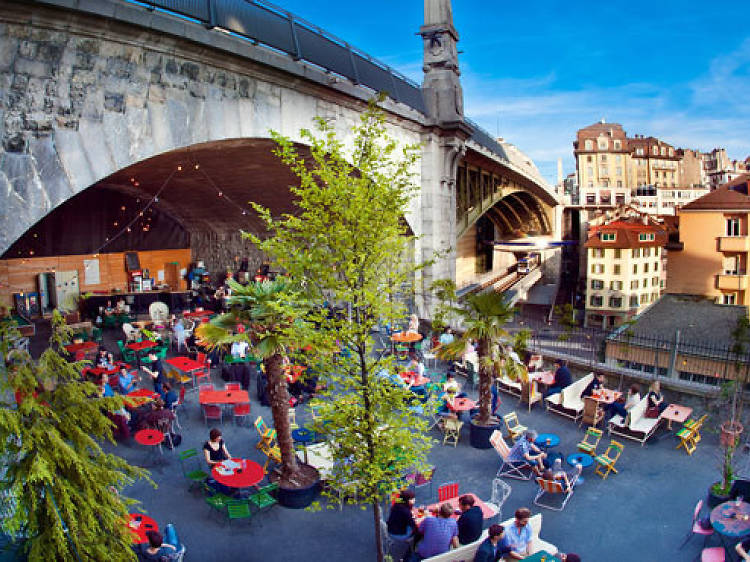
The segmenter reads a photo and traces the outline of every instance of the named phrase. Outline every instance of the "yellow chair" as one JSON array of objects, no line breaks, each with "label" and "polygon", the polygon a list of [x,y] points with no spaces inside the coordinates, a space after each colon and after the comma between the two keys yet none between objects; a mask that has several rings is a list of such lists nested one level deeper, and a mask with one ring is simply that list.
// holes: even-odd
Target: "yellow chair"
[{"label": "yellow chair", "polygon": [[598,474],[604,479],[606,479],[610,472],[618,473],[614,466],[622,452],[624,448],[622,444],[616,441],[612,440],[604,454],[594,457],[594,459],[598,465],[595,471]]},{"label": "yellow chair", "polygon": [[443,444],[452,441],[453,446],[455,447],[460,437],[460,431],[464,423],[456,417],[448,417],[444,419],[443,427],[444,435]]},{"label": "yellow chair", "polygon": [[271,447],[275,445],[276,437],[276,429],[268,428],[261,416],[258,416],[254,423],[254,425],[260,437],[260,441],[255,447],[262,451],[261,445],[265,445]]},{"label": "yellow chair", "polygon": [[603,431],[594,427],[589,427],[586,432],[582,441],[577,444],[578,451],[594,456],[599,442],[602,436]]},{"label": "yellow chair", "polygon": [[708,414],[704,414],[702,417],[697,420],[689,420],[682,426],[694,429],[695,433],[694,439],[695,443],[699,442],[701,439],[700,431],[708,416]]},{"label": "yellow chair", "polygon": [[267,457],[266,461],[263,467],[264,473],[266,473],[268,465],[272,461],[277,464],[281,464],[281,456],[279,446],[271,445],[265,442],[261,441],[257,446],[262,453]]},{"label": "yellow chair", "polygon": [[506,437],[514,441],[526,431],[527,427],[520,424],[515,411],[513,411],[503,416],[503,420],[507,431]]},{"label": "yellow chair", "polygon": [[680,441],[677,446],[676,449],[683,447],[688,455],[692,455],[697,446],[696,436],[697,434],[695,427],[692,428],[684,427],[675,433]]}]

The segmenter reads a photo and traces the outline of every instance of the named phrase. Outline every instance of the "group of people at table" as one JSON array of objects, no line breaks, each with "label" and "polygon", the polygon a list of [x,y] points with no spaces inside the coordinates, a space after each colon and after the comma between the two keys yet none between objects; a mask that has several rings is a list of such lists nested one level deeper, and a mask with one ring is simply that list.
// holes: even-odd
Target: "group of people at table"
[{"label": "group of people at table", "polygon": [[[400,494],[396,502],[392,505],[387,522],[387,530],[392,538],[407,541],[413,541],[416,545],[410,555],[409,562],[416,562],[445,553],[454,548],[472,543],[479,539],[483,532],[484,513],[471,494],[466,494],[459,497],[457,511],[448,501],[432,508],[415,507],[415,493],[409,489],[404,489]],[[529,521],[532,512],[527,508],[520,508],[516,510],[513,524],[506,527],[498,524],[491,525],[488,529],[488,536],[478,548],[474,557],[474,562],[494,562],[501,559],[512,560],[522,560],[531,554],[533,533]],[[569,562],[580,562],[580,556],[572,554],[562,554],[560,559]]]}]

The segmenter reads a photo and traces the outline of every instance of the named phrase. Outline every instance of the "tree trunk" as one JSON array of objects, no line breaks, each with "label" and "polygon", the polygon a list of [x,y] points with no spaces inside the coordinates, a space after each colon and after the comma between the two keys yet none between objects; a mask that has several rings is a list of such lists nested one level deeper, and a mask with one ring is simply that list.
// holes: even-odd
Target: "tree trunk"
[{"label": "tree trunk", "polygon": [[477,420],[478,425],[486,425],[489,423],[491,402],[491,372],[485,364],[486,359],[489,355],[489,341],[484,338],[479,340],[478,352],[479,364],[479,414]]},{"label": "tree trunk", "polygon": [[376,500],[372,502],[374,519],[376,544],[377,562],[383,562],[385,554],[383,550],[383,540],[380,523],[381,517],[381,508],[379,502]]},{"label": "tree trunk", "polygon": [[281,355],[277,353],[264,360],[267,378],[267,391],[269,395],[272,415],[277,435],[277,439],[282,461],[281,465],[282,479],[291,480],[298,469],[297,461],[293,445],[290,428],[288,411],[289,407],[289,397],[283,365],[283,360]]}]

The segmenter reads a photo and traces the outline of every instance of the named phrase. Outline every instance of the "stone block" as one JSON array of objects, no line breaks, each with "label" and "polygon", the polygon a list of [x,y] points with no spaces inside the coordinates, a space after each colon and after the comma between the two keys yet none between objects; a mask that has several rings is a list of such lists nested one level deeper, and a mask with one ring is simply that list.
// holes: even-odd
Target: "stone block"
[{"label": "stone block", "polygon": [[65,174],[72,189],[73,193],[77,193],[93,184],[96,178],[84,150],[79,132],[67,129],[55,128],[54,133],[54,142]]},{"label": "stone block", "polygon": [[119,113],[123,113],[125,109],[125,103],[124,96],[122,93],[106,92],[104,94],[104,109],[107,111],[114,111]]},{"label": "stone block", "polygon": [[105,133],[104,138],[113,161],[115,169],[121,169],[128,166],[132,163],[130,156],[130,141],[128,133],[126,117],[123,113],[109,112],[105,112],[102,121],[103,129]]},{"label": "stone block", "polygon": [[193,143],[192,134],[189,128],[189,120],[188,111],[184,103],[171,99],[166,102],[166,116],[171,134],[172,143],[176,146],[187,146]]},{"label": "stone block", "polygon": [[37,172],[40,181],[46,192],[48,200],[52,209],[67,200],[73,193],[72,189],[58,157],[52,136],[29,139],[29,151],[34,158]]},{"label": "stone block", "polygon": [[79,129],[81,141],[94,176],[96,182],[116,171],[114,161],[109,151],[102,120],[97,120],[93,121],[86,119],[82,119],[79,124]]},{"label": "stone block", "polygon": [[157,153],[165,152],[174,148],[175,146],[169,122],[167,117],[166,104],[156,103],[150,101],[147,105],[151,130],[151,136],[154,148]]}]

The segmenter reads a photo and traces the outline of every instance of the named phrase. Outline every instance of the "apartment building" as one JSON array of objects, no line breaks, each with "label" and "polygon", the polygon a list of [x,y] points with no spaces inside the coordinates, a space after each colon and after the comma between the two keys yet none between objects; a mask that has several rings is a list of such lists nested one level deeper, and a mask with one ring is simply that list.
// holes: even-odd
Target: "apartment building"
[{"label": "apartment building", "polygon": [[664,288],[662,273],[665,265],[665,255],[663,249],[667,242],[667,234],[664,226],[645,216],[618,219],[590,228],[588,239],[585,244],[587,260],[585,315],[585,325],[607,329],[621,324],[642,311],[659,298]]},{"label": "apartment building", "polygon": [[748,223],[750,218],[750,173],[741,176],[683,207],[678,211],[679,225],[679,246],[671,251],[668,270],[668,292],[705,296],[714,299],[718,304],[733,305],[750,305],[750,292],[748,288],[748,256],[750,252],[750,232]]}]

